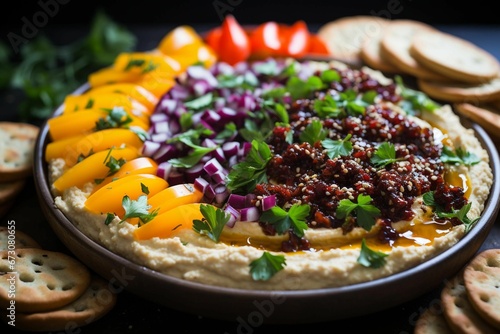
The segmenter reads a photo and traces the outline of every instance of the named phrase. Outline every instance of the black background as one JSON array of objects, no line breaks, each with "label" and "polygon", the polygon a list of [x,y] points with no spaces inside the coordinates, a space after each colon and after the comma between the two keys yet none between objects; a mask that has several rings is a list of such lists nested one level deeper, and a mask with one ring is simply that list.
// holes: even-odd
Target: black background
[{"label": "black background", "polygon": [[[31,22],[41,18],[43,27],[57,27],[67,25],[88,25],[97,10],[102,9],[118,23],[129,25],[140,24],[156,25],[175,24],[219,24],[224,14],[233,14],[241,24],[253,24],[271,20],[287,23],[302,19],[309,23],[322,24],[340,17],[355,15],[372,15],[395,19],[415,19],[431,24],[500,24],[500,20],[497,11],[493,10],[491,2],[482,0],[467,1],[461,4],[456,1],[383,0],[321,1],[317,0],[297,1],[229,0],[213,0],[199,1],[187,0],[165,1],[141,0],[137,1],[97,0],[34,0],[30,1],[10,1],[8,10],[4,7],[0,14],[0,27],[3,39],[8,32],[19,32],[24,23],[23,19]],[[48,13],[45,17],[40,16],[40,11]]]}]

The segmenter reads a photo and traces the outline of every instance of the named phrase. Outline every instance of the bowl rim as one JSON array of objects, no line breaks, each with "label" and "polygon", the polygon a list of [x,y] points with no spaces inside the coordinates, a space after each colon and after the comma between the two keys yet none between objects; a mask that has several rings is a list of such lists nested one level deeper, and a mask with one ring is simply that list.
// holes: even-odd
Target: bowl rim
[{"label": "bowl rim", "polygon": [[[495,221],[500,208],[500,159],[496,146],[485,130],[480,126],[466,119],[460,118],[463,125],[472,129],[489,156],[489,164],[493,173],[493,183],[489,194],[480,217],[473,228],[454,245],[426,261],[415,266],[389,276],[373,280],[340,287],[300,290],[251,290],[209,285],[198,283],[167,275],[138,264],[109,250],[83,233],[55,206],[54,201],[48,182],[47,164],[45,160],[45,147],[49,140],[47,120],[42,125],[35,144],[33,172],[37,194],[45,215],[54,230],[54,218],[63,230],[77,238],[86,247],[101,254],[111,261],[136,272],[142,272],[150,277],[154,281],[172,285],[185,289],[198,291],[213,296],[223,296],[248,300],[261,300],[273,298],[277,295],[299,302],[316,298],[347,297],[354,294],[377,294],[389,285],[395,287],[414,276],[422,277],[422,273],[428,273],[437,267],[446,263],[451,255],[465,251],[469,252],[467,260],[480,248]],[[375,311],[395,306],[412,299],[435,287],[447,278],[442,276],[440,281],[426,289],[404,290],[408,295],[404,298],[400,296],[394,302],[380,303],[385,305],[373,310]],[[87,82],[74,91],[74,94],[80,94],[86,91],[89,87]],[[460,264],[455,264],[451,272],[457,272],[466,260],[462,259]],[[293,323],[316,321],[313,319],[304,319],[297,318]],[[49,118],[59,115],[62,111],[62,104]],[[227,319],[222,315],[205,314],[209,317]],[[360,308],[359,312],[354,311],[353,316],[367,314]],[[130,291],[140,295],[140,288],[131,288]],[[179,310],[189,312],[192,310],[180,306]],[[159,302],[156,298],[142,296],[141,297]],[[276,323],[283,323],[285,319],[277,318]],[[339,318],[346,318],[352,316],[340,314]],[[171,307],[177,308],[169,303],[159,303]],[[73,252],[71,245],[65,244],[69,250]],[[471,249],[465,250],[470,244],[474,245]],[[439,276],[439,273],[432,273]]]}]

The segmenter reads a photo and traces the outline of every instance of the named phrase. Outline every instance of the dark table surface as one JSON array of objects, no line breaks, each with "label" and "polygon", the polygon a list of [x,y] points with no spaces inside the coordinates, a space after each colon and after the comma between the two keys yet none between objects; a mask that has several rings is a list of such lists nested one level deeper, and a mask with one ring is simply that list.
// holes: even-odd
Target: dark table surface
[{"label": "dark table surface", "polygon": [[[427,307],[439,299],[440,287],[431,290],[415,299],[395,307],[364,316],[322,323],[286,325],[264,325],[242,328],[238,322],[222,321],[182,312],[159,305],[127,291],[119,292],[117,304],[112,311],[98,321],[69,332],[76,333],[150,333],[154,332],[199,333],[272,333],[280,332],[297,333],[329,333],[338,332],[341,327],[351,332],[372,331],[376,333],[412,333],[418,315]],[[52,231],[40,208],[32,176],[11,209],[1,218],[0,225],[7,225],[7,221],[14,220],[17,228],[35,237],[42,247],[49,250],[68,252],[66,248]],[[500,26],[480,26],[449,25],[436,27],[441,30],[462,37],[485,49],[500,59]],[[136,26],[129,29],[138,37],[138,50],[146,50],[155,47],[158,42],[173,26]],[[1,93],[0,98],[0,121],[16,121],[18,98],[10,93]],[[500,248],[500,217],[498,217],[488,237],[479,249]],[[54,29],[51,36],[64,42],[81,35],[81,29]],[[0,332],[13,331],[11,327],[0,322]]]}]

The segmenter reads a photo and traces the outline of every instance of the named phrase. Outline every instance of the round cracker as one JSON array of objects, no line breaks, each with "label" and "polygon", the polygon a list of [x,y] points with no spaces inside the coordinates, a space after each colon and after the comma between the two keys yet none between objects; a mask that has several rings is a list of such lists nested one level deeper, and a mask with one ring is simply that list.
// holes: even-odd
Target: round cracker
[{"label": "round cracker", "polygon": [[474,257],[464,269],[464,283],[467,290],[467,295],[473,307],[481,316],[493,326],[497,328],[497,333],[500,328],[500,249],[489,249],[483,251]]},{"label": "round cracker", "polygon": [[439,302],[440,308],[434,308],[430,307],[425,309],[423,313],[421,313],[415,325],[414,334],[452,334],[454,333],[451,329],[446,320],[443,314],[441,305]]},{"label": "round cracker", "polygon": [[399,68],[394,65],[381,54],[380,45],[383,34],[383,32],[386,28],[388,21],[382,25],[382,29],[380,29],[380,33],[374,35],[369,38],[365,39],[361,46],[360,55],[361,58],[366,65],[372,68],[383,72],[392,74],[401,72]]},{"label": "round cracker", "polygon": [[410,55],[410,47],[412,44],[412,40],[415,34],[421,31],[426,31],[435,32],[437,30],[431,26],[422,22],[408,19],[393,20],[384,30],[380,45],[380,50],[381,56],[388,60],[402,71],[418,78],[436,81],[449,81],[450,79],[434,72],[421,65]]},{"label": "round cracker", "polygon": [[14,199],[17,195],[19,193],[20,193],[24,186],[27,180],[23,179],[19,179],[21,180],[17,180],[8,182],[1,182],[0,185],[0,205],[4,203]]},{"label": "round cracker", "polygon": [[106,280],[96,276],[92,278],[88,288],[78,299],[63,307],[52,311],[35,313],[16,313],[16,329],[32,331],[62,331],[68,328],[69,324],[74,327],[79,327],[87,325],[101,318],[114,308],[117,298],[116,292],[113,292]]},{"label": "round cracker", "polygon": [[26,233],[22,231],[15,229],[10,225],[8,226],[0,226],[0,251],[11,250],[25,248],[41,248],[38,242],[32,237]]},{"label": "round cracker", "polygon": [[4,122],[0,122],[0,182],[18,180],[31,175],[32,171],[33,154],[35,142],[39,132],[39,127],[28,123]]},{"label": "round cracker", "polygon": [[[35,248],[23,248],[12,251],[0,251],[0,270],[3,274],[0,278],[0,307],[6,308],[14,297],[17,312],[43,312],[61,307],[77,299],[88,288],[90,281],[90,271],[83,264],[72,257],[63,253]],[[15,285],[15,292],[12,299],[12,285],[13,281]]]},{"label": "round cracker", "polygon": [[421,31],[416,33],[412,39],[412,43],[410,47],[410,54],[419,62],[425,66],[444,76],[452,78],[460,82],[468,82],[473,84],[486,82],[498,76],[500,72],[500,65],[497,59],[485,50],[466,40],[447,33],[436,31],[431,32],[427,31]]},{"label": "round cracker", "polygon": [[327,23],[318,29],[317,35],[324,40],[332,56],[336,59],[355,66],[361,66],[363,62],[360,55],[363,42],[367,39],[372,38],[380,34],[388,19],[367,15],[358,15],[340,18]]},{"label": "round cracker", "polygon": [[477,334],[482,333],[487,334],[491,333],[492,334],[498,331],[494,328],[479,315],[471,304],[468,298],[466,288],[464,284],[463,271],[461,271],[449,280],[446,283],[441,293],[441,301],[443,308],[443,314],[450,328],[456,333],[460,333]]},{"label": "round cracker", "polygon": [[418,88],[432,98],[454,103],[468,102],[474,104],[481,102],[487,102],[499,99],[500,97],[500,78],[496,78],[482,84],[451,83],[435,82],[427,80],[417,79]]},{"label": "round cracker", "polygon": [[457,113],[467,118],[481,126],[493,137],[500,139],[500,109],[496,109],[487,105],[474,105],[470,103],[457,103],[453,105]]}]

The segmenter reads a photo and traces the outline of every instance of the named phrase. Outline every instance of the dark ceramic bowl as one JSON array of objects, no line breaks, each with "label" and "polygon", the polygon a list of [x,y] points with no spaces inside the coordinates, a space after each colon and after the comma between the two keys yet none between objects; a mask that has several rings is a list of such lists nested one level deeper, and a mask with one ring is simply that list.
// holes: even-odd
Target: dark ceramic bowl
[{"label": "dark ceramic bowl", "polygon": [[[42,210],[54,232],[71,252],[90,268],[114,284],[141,297],[165,306],[182,311],[211,318],[234,321],[240,317],[246,319],[253,317],[267,323],[309,323],[342,319],[364,315],[387,309],[411,300],[438,287],[443,282],[461,269],[477,252],[490,232],[499,210],[500,188],[500,162],[497,150],[489,137],[480,126],[466,123],[474,129],[484,148],[488,151],[494,176],[494,183],[482,216],[473,229],[453,247],[420,265],[389,277],[344,287],[297,291],[251,291],[203,285],[171,277],[136,264],[109,251],[80,232],[64,214],[56,208],[49,187],[44,152],[49,139],[47,125],[42,126],[36,145],[34,168],[35,182]],[[83,85],[76,93],[84,92],[88,87]],[[62,111],[60,107],[54,114],[58,114]]]}]

